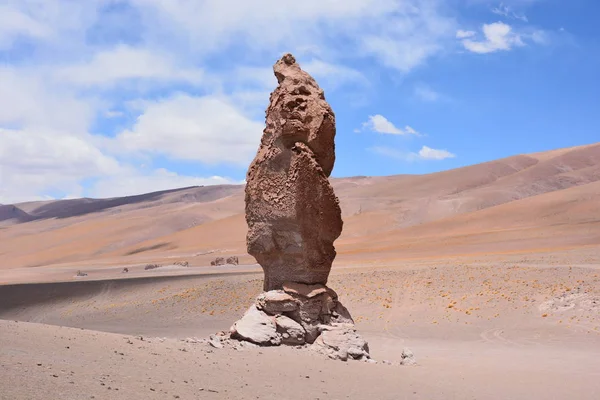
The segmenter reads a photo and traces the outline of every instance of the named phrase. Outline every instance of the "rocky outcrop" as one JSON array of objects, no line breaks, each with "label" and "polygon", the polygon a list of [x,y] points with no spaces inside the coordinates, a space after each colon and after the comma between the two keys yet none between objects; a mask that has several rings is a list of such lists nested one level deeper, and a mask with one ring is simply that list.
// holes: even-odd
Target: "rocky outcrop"
[{"label": "rocky outcrop", "polygon": [[277,345],[281,343],[281,337],[277,332],[275,318],[272,317],[261,311],[253,304],[246,312],[243,317],[232,326],[230,330],[232,338],[244,340],[260,345]]},{"label": "rocky outcrop", "polygon": [[310,344],[312,349],[335,359],[345,360],[352,359],[369,359],[368,345],[355,330],[353,321],[347,310],[339,301],[336,293],[331,289],[323,285],[307,285],[296,283],[283,283],[283,290],[275,290],[260,294],[241,320],[237,321],[230,329],[231,337],[264,346],[281,345],[299,345]]},{"label": "rocky outcrop", "polygon": [[338,326],[326,327],[317,339],[315,343],[317,350],[327,355],[331,358],[345,361],[349,359],[369,359],[369,350],[367,342],[356,332],[353,324],[344,324]]},{"label": "rocky outcrop", "polygon": [[341,212],[338,201],[328,180],[335,161],[335,116],[324,95],[323,91],[312,77],[301,69],[291,54],[286,54],[275,64],[274,69],[279,85],[271,95],[266,117],[266,126],[257,155],[249,167],[245,192],[248,252],[259,262],[265,272],[264,291],[281,289],[284,282],[296,282],[308,284],[326,284],[332,263],[336,255],[333,243],[342,232]]},{"label": "rocky outcrop", "polygon": [[326,285],[332,264],[336,254],[333,243],[341,235],[342,223],[340,206],[328,179],[335,161],[335,117],[322,91],[313,78],[301,69],[292,55],[286,54],[273,67],[279,84],[271,96],[266,118],[266,125],[257,155],[249,167],[245,192],[248,253],[255,257],[264,270],[264,291],[241,319],[230,328],[230,337],[263,346],[280,345],[308,346],[332,358],[343,360],[356,359],[370,359],[368,345],[357,333],[350,313],[339,301],[337,293]]}]

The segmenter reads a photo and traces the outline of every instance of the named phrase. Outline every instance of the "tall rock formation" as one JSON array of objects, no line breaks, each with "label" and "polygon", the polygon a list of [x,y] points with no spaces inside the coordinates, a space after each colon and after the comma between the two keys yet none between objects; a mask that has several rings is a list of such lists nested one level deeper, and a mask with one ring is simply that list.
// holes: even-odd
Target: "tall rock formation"
[{"label": "tall rock formation", "polygon": [[326,285],[333,260],[336,254],[333,243],[341,235],[342,223],[340,206],[328,179],[335,162],[335,117],[320,88],[313,78],[301,69],[291,54],[285,54],[273,67],[279,84],[271,96],[266,118],[266,125],[258,152],[248,170],[246,190],[246,218],[249,228],[247,238],[248,252],[257,259],[264,271],[264,291],[240,320],[230,328],[230,338],[265,346],[282,345],[307,346],[336,359],[370,359],[368,345],[357,333],[350,312],[339,302],[337,293]]},{"label": "tall rock formation", "polygon": [[265,273],[264,290],[282,289],[283,283],[288,281],[309,284],[326,284],[333,260],[336,254],[333,243],[340,235],[342,230],[341,209],[328,179],[333,168],[335,159],[335,116],[324,95],[323,91],[312,77],[301,69],[291,54],[286,54],[273,66],[279,85],[271,95],[266,115],[266,125],[258,153],[248,169],[246,191],[246,218],[248,226],[247,245],[248,251],[262,267]]}]

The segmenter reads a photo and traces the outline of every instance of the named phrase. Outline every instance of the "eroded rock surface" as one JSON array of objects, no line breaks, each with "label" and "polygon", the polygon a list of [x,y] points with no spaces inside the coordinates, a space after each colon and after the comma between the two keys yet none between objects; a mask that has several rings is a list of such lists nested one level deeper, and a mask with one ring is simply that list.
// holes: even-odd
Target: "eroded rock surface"
[{"label": "eroded rock surface", "polygon": [[255,257],[264,270],[264,291],[241,319],[231,327],[231,338],[262,345],[276,345],[283,344],[311,348],[332,358],[343,360],[354,359],[366,360],[370,359],[367,344],[354,329],[354,322],[348,311],[339,301],[337,293],[326,286],[332,263],[336,255],[333,243],[341,235],[342,223],[340,206],[328,179],[335,162],[335,118],[322,90],[311,76],[302,70],[292,55],[286,54],[273,67],[279,84],[271,96],[266,118],[266,125],[257,155],[249,167],[245,192],[246,218],[248,226],[247,247],[249,254]]},{"label": "eroded rock surface", "polygon": [[335,292],[323,285],[311,285],[283,283],[284,290],[277,290],[261,293],[256,299],[255,304],[250,307],[242,319],[234,324],[231,329],[231,337],[261,345],[310,345],[315,350],[332,358],[341,360],[356,359],[369,359],[368,345],[355,330],[354,323],[348,311],[339,301]]},{"label": "eroded rock surface", "polygon": [[338,201],[328,180],[335,161],[335,116],[324,95],[323,91],[312,77],[301,69],[291,54],[287,54],[275,64],[274,69],[279,85],[271,95],[266,117],[266,125],[257,155],[249,167],[245,192],[246,218],[248,226],[247,243],[248,253],[254,256],[265,272],[264,291],[281,289],[285,281],[312,284],[318,283],[326,284],[332,263],[336,255],[333,243],[342,232],[341,212]]},{"label": "eroded rock surface", "polygon": [[314,344],[320,351],[334,359],[338,359],[345,361],[350,358],[359,360],[365,358],[369,358],[369,350],[367,342],[358,334],[352,324],[343,324],[330,327],[324,327],[323,331]]},{"label": "eroded rock surface", "polygon": [[277,345],[281,343],[281,337],[277,332],[275,321],[276,319],[259,310],[253,304],[246,312],[243,317],[232,326],[230,332],[232,338],[244,340],[261,345]]}]

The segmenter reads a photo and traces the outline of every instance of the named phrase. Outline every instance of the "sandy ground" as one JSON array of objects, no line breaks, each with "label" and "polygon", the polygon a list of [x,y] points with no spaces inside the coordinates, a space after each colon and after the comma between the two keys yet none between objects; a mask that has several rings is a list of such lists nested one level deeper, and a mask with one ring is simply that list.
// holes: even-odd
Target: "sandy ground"
[{"label": "sandy ground", "polygon": [[[261,290],[261,273],[237,274],[139,277],[0,286],[0,326],[0,394],[1,399],[161,399],[165,398],[308,399],[508,399],[597,399],[600,388],[600,267],[596,264],[554,265],[531,257],[527,263],[500,261],[452,263],[446,261],[414,263],[406,266],[335,269],[329,282],[352,312],[361,333],[368,339],[375,364],[332,361],[315,354],[288,348],[250,349],[239,351],[212,348],[205,344],[189,343],[181,339],[205,337],[219,330],[226,330]],[[381,364],[382,360],[398,361],[405,346],[416,354],[418,367],[400,367]]]},{"label": "sandy ground", "polygon": [[[342,204],[344,233],[335,243],[338,253],[329,283],[352,313],[360,331],[369,342],[375,364],[330,361],[312,353],[286,348],[232,350],[214,349],[185,339],[202,338],[232,326],[262,289],[262,271],[246,253],[243,186],[195,187],[113,199],[75,199],[0,206],[0,399],[432,399],[600,399],[600,144],[541,153],[517,156],[435,174],[332,179],[332,183]],[[414,351],[418,366],[397,368],[380,361],[399,361],[404,347]],[[240,256],[240,266],[209,267],[216,256]],[[146,264],[161,264],[162,268],[145,270]],[[186,261],[189,267],[174,265]]]}]

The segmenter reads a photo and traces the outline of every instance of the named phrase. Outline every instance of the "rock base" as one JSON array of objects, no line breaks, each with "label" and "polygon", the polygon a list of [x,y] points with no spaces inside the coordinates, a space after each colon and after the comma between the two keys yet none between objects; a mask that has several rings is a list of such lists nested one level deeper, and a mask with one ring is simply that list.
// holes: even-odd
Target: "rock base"
[{"label": "rock base", "polygon": [[349,312],[339,301],[336,292],[324,285],[311,285],[289,282],[283,284],[283,290],[273,290],[260,294],[241,319],[233,324],[230,330],[231,339],[248,342],[261,346],[273,346],[284,345],[299,346],[310,345],[310,348],[333,358],[345,361],[349,359],[366,360],[370,358],[368,344],[356,331],[353,320]]}]

